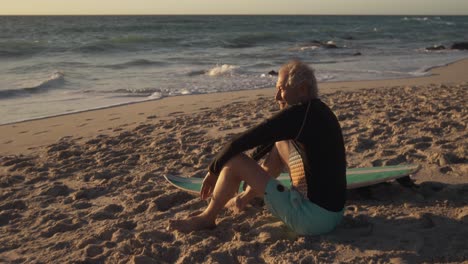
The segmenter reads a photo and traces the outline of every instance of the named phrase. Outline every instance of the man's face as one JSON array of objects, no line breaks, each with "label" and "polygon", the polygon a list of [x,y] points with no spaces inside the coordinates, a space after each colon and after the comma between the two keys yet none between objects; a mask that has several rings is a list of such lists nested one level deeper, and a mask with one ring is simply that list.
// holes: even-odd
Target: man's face
[{"label": "man's face", "polygon": [[299,103],[301,98],[302,98],[299,87],[292,87],[287,84],[288,79],[288,75],[283,73],[280,73],[278,77],[277,84],[276,83],[277,92],[275,98],[275,99],[279,105],[280,109],[283,109],[288,106],[294,104]]}]

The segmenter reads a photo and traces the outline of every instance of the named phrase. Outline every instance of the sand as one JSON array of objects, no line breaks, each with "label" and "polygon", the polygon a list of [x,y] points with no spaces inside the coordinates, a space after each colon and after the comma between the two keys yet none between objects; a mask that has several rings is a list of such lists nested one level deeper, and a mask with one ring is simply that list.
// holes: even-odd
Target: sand
[{"label": "sand", "polygon": [[459,263],[468,260],[468,187],[467,140],[468,59],[433,70],[433,76],[409,79],[357,82],[320,83],[322,98],[337,115],[343,130],[347,152],[348,167],[378,166],[411,163],[421,164],[422,169],[412,177],[417,186],[407,187],[391,182],[349,192],[344,221],[330,234],[312,237],[297,236],[271,215],[258,199],[239,215],[226,210],[221,213],[216,229],[186,234],[166,229],[169,219],[184,217],[207,204],[199,198],[176,189],[164,181],[163,174],[181,174],[190,177],[202,177],[211,159],[229,139],[278,111],[273,100],[274,88],[217,94],[184,96],[0,126],[0,262],[13,263],[321,263],[339,262],[360,263],[397,263],[446,262]]}]

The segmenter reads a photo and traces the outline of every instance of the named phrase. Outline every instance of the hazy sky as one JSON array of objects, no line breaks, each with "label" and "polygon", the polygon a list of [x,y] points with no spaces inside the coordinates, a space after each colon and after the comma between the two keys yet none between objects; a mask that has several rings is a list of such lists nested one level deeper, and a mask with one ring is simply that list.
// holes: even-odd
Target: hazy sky
[{"label": "hazy sky", "polygon": [[468,15],[468,0],[232,0],[228,1],[222,0],[0,0],[0,14],[4,15],[19,14],[138,14],[359,14],[421,14],[452,15],[450,14]]}]

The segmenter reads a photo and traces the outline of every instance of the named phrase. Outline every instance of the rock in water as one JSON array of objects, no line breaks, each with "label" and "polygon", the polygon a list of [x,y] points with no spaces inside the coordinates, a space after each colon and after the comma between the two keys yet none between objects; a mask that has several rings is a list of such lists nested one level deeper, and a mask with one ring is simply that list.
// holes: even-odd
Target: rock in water
[{"label": "rock in water", "polygon": [[451,48],[451,49],[466,50],[468,49],[468,42],[457,42],[453,44]]},{"label": "rock in water", "polygon": [[268,72],[268,75],[273,76],[278,76],[278,72],[277,72],[273,70],[272,70]]}]

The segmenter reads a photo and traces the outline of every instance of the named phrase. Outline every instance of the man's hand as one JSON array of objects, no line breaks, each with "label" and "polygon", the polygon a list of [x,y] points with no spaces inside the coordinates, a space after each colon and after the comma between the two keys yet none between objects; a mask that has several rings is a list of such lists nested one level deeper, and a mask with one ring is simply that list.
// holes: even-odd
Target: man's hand
[{"label": "man's hand", "polygon": [[212,194],[218,178],[218,176],[210,172],[208,172],[203,181],[202,187],[200,193],[202,201],[203,200],[205,200],[211,196]]}]

